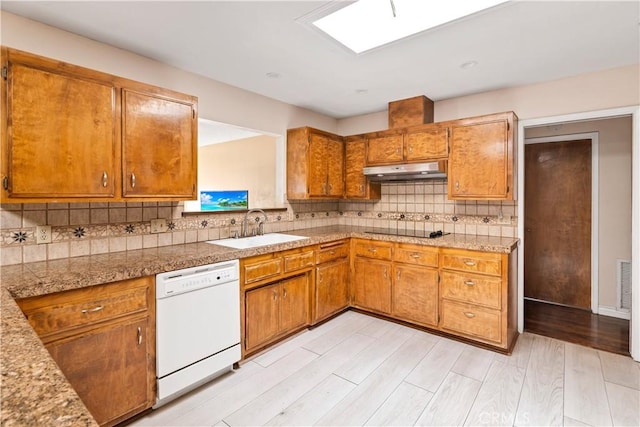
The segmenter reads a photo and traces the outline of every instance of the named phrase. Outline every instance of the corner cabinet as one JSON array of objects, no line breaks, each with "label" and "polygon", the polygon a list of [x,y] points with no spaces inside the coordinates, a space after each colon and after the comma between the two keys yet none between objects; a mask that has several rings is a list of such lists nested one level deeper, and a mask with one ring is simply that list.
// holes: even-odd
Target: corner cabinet
[{"label": "corner cabinet", "polygon": [[344,142],[342,137],[326,132],[308,127],[287,130],[287,196],[288,200],[327,199],[340,199],[344,197]]},{"label": "corner cabinet", "polygon": [[363,173],[366,161],[366,138],[356,137],[345,137],[345,199],[352,199],[377,200],[381,199],[381,183],[371,183]]},{"label": "corner cabinet", "polygon": [[155,401],[155,316],[154,277],[136,279],[24,299],[17,301],[29,322],[39,336],[69,382],[98,423],[103,426],[113,426],[151,407]]},{"label": "corner cabinet", "polygon": [[196,199],[197,153],[197,98],[12,49],[1,47],[3,79],[0,91],[6,107],[2,109],[2,141],[0,202],[26,203],[31,202],[185,200]]},{"label": "corner cabinet", "polygon": [[513,200],[515,191],[514,172],[515,168],[514,143],[516,139],[517,118],[513,112],[504,113],[459,120],[452,122],[448,168],[448,196],[450,200]]}]

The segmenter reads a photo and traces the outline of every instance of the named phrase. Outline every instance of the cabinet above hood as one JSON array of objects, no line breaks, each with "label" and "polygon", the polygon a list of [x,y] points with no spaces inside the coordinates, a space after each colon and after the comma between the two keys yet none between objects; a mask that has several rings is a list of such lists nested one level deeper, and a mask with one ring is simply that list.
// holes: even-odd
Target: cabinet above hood
[{"label": "cabinet above hood", "polygon": [[439,179],[447,179],[445,163],[444,161],[439,162],[435,161],[433,162],[402,164],[380,166],[366,167],[363,168],[363,174],[368,177],[371,181],[405,181],[416,180]]}]

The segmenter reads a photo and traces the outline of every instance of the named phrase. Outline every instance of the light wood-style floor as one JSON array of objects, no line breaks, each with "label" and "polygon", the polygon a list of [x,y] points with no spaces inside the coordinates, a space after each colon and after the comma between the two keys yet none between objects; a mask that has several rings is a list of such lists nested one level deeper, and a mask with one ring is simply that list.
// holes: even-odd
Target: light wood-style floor
[{"label": "light wood-style floor", "polygon": [[188,426],[323,425],[328,426],[359,425],[470,425],[565,426],[603,425],[640,426],[640,365],[628,357],[605,352],[528,333],[521,335],[511,356],[506,356],[358,313],[349,311],[314,329],[300,334],[243,363],[240,369],[229,373],[134,422],[134,426]]}]

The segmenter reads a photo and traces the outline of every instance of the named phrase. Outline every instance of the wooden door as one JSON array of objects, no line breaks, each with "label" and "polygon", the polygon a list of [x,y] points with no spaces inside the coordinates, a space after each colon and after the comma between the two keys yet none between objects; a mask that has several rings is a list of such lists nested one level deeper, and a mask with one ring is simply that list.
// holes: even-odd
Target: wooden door
[{"label": "wooden door", "polygon": [[123,197],[162,197],[182,199],[196,199],[197,156],[197,121],[193,104],[189,102],[145,93],[123,90]]},{"label": "wooden door", "polygon": [[591,308],[591,173],[592,151],[590,139],[573,141],[525,145],[525,268],[525,297],[583,308]]},{"label": "wooden door", "polygon": [[448,183],[449,199],[505,199],[510,193],[508,186],[509,153],[508,121],[504,119],[452,127],[451,143],[451,151],[449,155]]},{"label": "wooden door", "polygon": [[390,313],[391,309],[391,263],[362,257],[356,257],[354,264],[353,294],[354,298],[354,305],[362,308],[366,308],[378,311],[384,313]]},{"label": "wooden door", "polygon": [[393,277],[392,300],[392,315],[405,320],[425,325],[433,326],[437,325],[438,303],[438,270],[433,268],[399,265],[394,265]]},{"label": "wooden door", "polygon": [[309,137],[308,181],[308,192],[310,197],[322,197],[326,195],[327,191],[327,163],[326,154],[327,138],[321,135],[311,133]]},{"label": "wooden door", "polygon": [[308,283],[309,279],[309,275],[305,274],[284,280],[280,283],[281,288],[280,292],[281,296],[280,313],[280,333],[284,333],[305,325],[308,323],[309,303]]},{"label": "wooden door", "polygon": [[8,196],[19,198],[37,198],[90,197],[101,198],[114,197],[116,189],[116,147],[115,88],[110,84],[78,77],[74,75],[39,68],[35,65],[9,63],[7,98],[7,152]]},{"label": "wooden door", "polygon": [[154,352],[147,346],[152,342],[149,338],[148,318],[110,325],[93,331],[86,335],[76,338],[72,338],[51,343],[47,347],[53,358],[96,420],[101,425],[112,425],[124,419],[126,415],[139,412],[151,406],[154,397],[149,386],[155,373],[148,370],[147,355]]},{"label": "wooden door", "polygon": [[331,139],[327,138],[326,152],[325,156],[327,168],[327,196],[339,198],[342,198],[344,193],[344,144],[342,140],[336,139]]},{"label": "wooden door", "polygon": [[369,138],[367,144],[367,165],[386,164],[397,163],[403,161],[403,136],[400,134],[373,138]]},{"label": "wooden door", "polygon": [[319,265],[316,269],[316,277],[315,320],[324,318],[345,308],[349,305],[348,286],[348,272],[349,266],[348,259],[344,258],[335,262],[327,263]]},{"label": "wooden door", "polygon": [[367,183],[366,178],[363,173],[363,169],[365,165],[365,159],[366,139],[355,140],[345,143],[345,198],[362,198],[366,197],[366,187]]},{"label": "wooden door", "polygon": [[279,330],[279,309],[280,293],[279,284],[274,284],[245,292],[245,349],[249,350],[267,341],[278,334]]},{"label": "wooden door", "polygon": [[427,129],[416,131],[410,131],[404,137],[405,160],[409,161],[422,161],[442,159],[446,159],[448,155],[448,128],[444,127],[434,126]]}]

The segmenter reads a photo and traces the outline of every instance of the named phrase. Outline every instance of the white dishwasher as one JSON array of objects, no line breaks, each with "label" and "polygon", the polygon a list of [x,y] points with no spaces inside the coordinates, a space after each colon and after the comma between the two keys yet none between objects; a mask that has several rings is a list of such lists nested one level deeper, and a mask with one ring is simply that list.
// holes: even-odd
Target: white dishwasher
[{"label": "white dishwasher", "polygon": [[241,359],[240,334],[239,260],[224,262],[168,272],[156,275],[156,365],[158,398],[154,408],[162,405],[186,392],[231,369],[233,364]]}]

